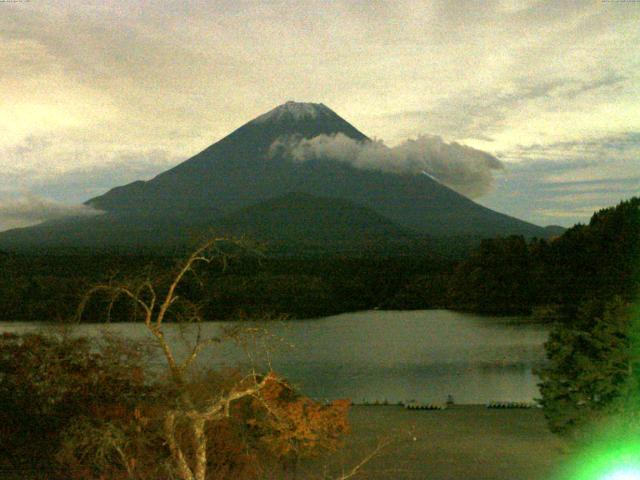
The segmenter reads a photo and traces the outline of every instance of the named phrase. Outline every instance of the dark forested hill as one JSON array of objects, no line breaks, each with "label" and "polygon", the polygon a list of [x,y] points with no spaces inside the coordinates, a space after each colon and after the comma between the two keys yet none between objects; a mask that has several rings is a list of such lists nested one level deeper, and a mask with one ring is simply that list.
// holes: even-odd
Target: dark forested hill
[{"label": "dark forested hill", "polygon": [[516,312],[529,312],[534,306],[555,305],[570,309],[588,299],[606,299],[617,295],[631,301],[640,291],[640,198],[635,197],[614,207],[603,209],[595,213],[587,225],[578,224],[550,241],[535,240],[528,243],[521,236],[484,240],[472,257],[459,265],[450,283],[449,301],[452,306],[470,310],[499,313]]}]

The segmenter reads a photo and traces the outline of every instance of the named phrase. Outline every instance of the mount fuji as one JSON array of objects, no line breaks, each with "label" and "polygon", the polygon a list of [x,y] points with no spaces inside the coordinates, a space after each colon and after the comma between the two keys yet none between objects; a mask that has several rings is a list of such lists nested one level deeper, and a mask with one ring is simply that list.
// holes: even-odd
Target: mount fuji
[{"label": "mount fuji", "polygon": [[254,119],[189,159],[147,181],[138,181],[112,189],[103,195],[87,200],[86,205],[106,213],[92,217],[69,218],[0,233],[0,248],[31,247],[57,247],[155,246],[182,243],[190,234],[212,230],[222,234],[251,236],[261,240],[303,242],[353,242],[404,241],[410,238],[460,236],[492,237],[511,234],[546,237],[548,233],[543,228],[486,208],[440,183],[429,175],[360,168],[328,156],[298,161],[285,149],[273,149],[274,144],[285,139],[311,139],[322,136],[341,136],[362,145],[372,140],[323,104],[287,102]]}]

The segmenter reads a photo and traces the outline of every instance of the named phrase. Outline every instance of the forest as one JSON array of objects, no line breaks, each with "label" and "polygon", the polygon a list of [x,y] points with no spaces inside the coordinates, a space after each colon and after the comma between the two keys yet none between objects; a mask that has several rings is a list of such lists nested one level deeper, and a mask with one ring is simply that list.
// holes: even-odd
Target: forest
[{"label": "forest", "polygon": [[[260,246],[251,245],[242,251],[234,253],[223,270],[217,263],[203,270],[197,281],[187,282],[182,288],[196,289],[201,302],[207,303],[209,319],[260,318],[266,315],[305,318],[376,308],[427,308],[444,306],[444,278],[451,272],[456,260],[428,251],[392,255],[341,253],[285,255],[266,251]],[[0,254],[0,309],[3,321],[54,321],[69,319],[83,294],[91,285],[115,278],[126,278],[153,271],[155,277],[167,276],[183,255],[119,253],[106,252],[49,254],[20,252]],[[112,321],[130,321],[127,311],[123,317],[113,316]],[[89,321],[103,321],[99,316],[87,315]]]},{"label": "forest", "polygon": [[[553,321],[556,315],[575,308],[586,298],[620,295],[629,300],[637,291],[640,228],[637,213],[639,198],[633,198],[616,206],[596,212],[587,225],[579,224],[550,240],[514,236],[485,240],[459,239],[453,249],[433,243],[402,252],[288,253],[254,245],[233,252],[224,268],[217,264],[207,266],[197,279],[187,280],[183,286],[202,303],[209,319],[258,318],[264,317],[307,318],[368,309],[419,309],[442,308],[498,315],[533,315],[537,321]],[[0,309],[2,321],[62,321],[71,318],[83,294],[93,284],[152,273],[157,279],[168,276],[183,253],[64,252],[55,254],[0,252]],[[130,321],[132,312],[123,306],[114,310],[110,321]],[[98,304],[92,313],[86,315],[86,321],[104,321],[104,309]]]}]

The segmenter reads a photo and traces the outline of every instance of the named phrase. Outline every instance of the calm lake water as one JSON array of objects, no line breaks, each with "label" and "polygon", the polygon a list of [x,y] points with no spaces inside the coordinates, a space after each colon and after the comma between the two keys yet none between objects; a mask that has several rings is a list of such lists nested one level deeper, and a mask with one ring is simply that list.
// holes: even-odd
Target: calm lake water
[{"label": "calm lake water", "polygon": [[[231,366],[239,363],[263,366],[270,362],[274,369],[302,389],[306,394],[319,399],[350,398],[354,401],[397,401],[444,402],[450,393],[457,403],[483,403],[491,401],[531,401],[538,396],[537,379],[531,369],[544,361],[543,345],[548,333],[547,326],[531,324],[515,324],[516,317],[498,318],[466,314],[444,310],[419,311],[371,311],[352,313],[317,319],[282,322],[243,322],[242,326],[268,331],[267,335],[243,336],[253,355],[249,358],[240,346],[228,342],[221,346],[217,345],[199,357],[201,365],[216,366]],[[148,338],[143,324],[125,323],[107,325],[79,325],[72,328],[75,335],[100,336],[104,329],[134,339]],[[180,331],[175,325],[167,325],[168,337],[178,350],[184,351],[191,334]],[[0,323],[0,331],[25,332],[43,327],[32,323]],[[203,333],[210,336],[235,323],[225,322],[203,323]]]}]

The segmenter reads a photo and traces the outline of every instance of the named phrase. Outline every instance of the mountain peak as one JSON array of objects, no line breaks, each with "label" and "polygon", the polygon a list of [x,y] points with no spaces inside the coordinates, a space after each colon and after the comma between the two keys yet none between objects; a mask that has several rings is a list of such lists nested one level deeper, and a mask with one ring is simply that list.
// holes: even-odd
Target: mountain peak
[{"label": "mountain peak", "polygon": [[289,101],[279,106],[256,118],[253,122],[258,123],[264,123],[270,121],[275,121],[290,120],[296,121],[312,119],[316,119],[329,114],[333,114],[333,111],[321,103],[313,103]]}]

